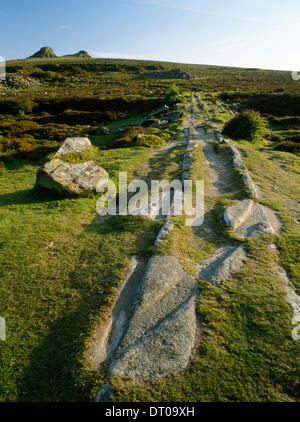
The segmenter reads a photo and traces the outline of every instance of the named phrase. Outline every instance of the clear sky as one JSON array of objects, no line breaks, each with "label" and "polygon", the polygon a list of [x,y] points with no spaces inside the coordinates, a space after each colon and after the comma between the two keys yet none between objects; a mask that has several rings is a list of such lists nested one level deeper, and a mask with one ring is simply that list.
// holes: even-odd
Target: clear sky
[{"label": "clear sky", "polygon": [[133,58],[188,63],[289,70],[300,70],[300,50],[299,46],[300,26],[300,0],[294,0],[80,0],[0,0],[0,55],[7,60],[28,57],[44,46],[51,46],[58,56],[85,50],[93,57],[114,58]]}]

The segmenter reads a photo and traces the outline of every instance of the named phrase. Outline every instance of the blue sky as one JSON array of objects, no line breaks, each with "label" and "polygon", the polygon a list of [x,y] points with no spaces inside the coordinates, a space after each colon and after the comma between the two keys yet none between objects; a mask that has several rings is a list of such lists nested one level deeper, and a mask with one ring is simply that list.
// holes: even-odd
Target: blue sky
[{"label": "blue sky", "polygon": [[81,50],[87,50],[92,57],[133,58],[188,63],[289,70],[300,70],[300,51],[299,47],[300,25],[300,0],[224,0],[87,0],[83,1],[71,0],[22,0],[0,0],[0,55],[7,60],[28,57],[45,45],[52,47],[57,55],[71,54]]}]

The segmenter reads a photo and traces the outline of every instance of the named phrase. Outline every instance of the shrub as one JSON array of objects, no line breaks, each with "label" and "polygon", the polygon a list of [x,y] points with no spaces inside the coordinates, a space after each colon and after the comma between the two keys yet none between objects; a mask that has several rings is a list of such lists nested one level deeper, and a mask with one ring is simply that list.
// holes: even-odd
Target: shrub
[{"label": "shrub", "polygon": [[141,137],[140,137],[135,141],[135,145],[138,146],[151,147],[164,144],[165,142],[165,140],[158,136],[154,135],[146,135]]},{"label": "shrub", "polygon": [[117,139],[113,141],[113,143],[109,146],[112,148],[118,148],[131,147],[133,144],[134,139],[140,134],[145,134],[148,132],[144,129],[139,127],[133,126],[125,129],[118,135]]},{"label": "shrub", "polygon": [[32,133],[40,128],[39,124],[33,121],[29,120],[23,120],[14,124],[3,127],[5,136],[10,137],[18,136],[18,135],[26,133],[32,134]]},{"label": "shrub", "polygon": [[112,121],[113,121],[126,118],[126,114],[125,113],[113,110],[109,110],[104,113],[106,115],[104,116],[107,120]]},{"label": "shrub", "polygon": [[2,161],[0,161],[0,175],[4,174],[5,170],[5,163]]},{"label": "shrub", "polygon": [[33,108],[38,105],[33,101],[29,100],[25,100],[16,104],[13,108],[13,109],[16,114],[23,115],[32,113]]},{"label": "shrub", "polygon": [[166,94],[164,98],[164,102],[168,105],[173,105],[177,103],[182,101],[180,96],[180,92],[178,87],[176,85],[172,85],[169,90]]},{"label": "shrub", "polygon": [[35,140],[32,136],[28,135],[25,135],[18,138],[8,139],[10,138],[5,138],[2,140],[0,148],[1,152],[7,152],[15,154],[20,153],[27,153],[35,148],[34,145]]},{"label": "shrub", "polygon": [[52,71],[49,70],[45,72],[43,76],[44,79],[48,81],[52,81],[52,80],[56,79],[56,73]]},{"label": "shrub", "polygon": [[267,124],[259,112],[251,111],[252,112],[246,111],[237,115],[224,125],[223,133],[232,137],[247,140],[251,142],[257,142],[258,140],[266,135],[266,130]]},{"label": "shrub", "polygon": [[296,155],[300,155],[300,143],[295,142],[287,140],[285,141],[280,143],[274,146],[274,149],[280,151],[284,151],[292,153]]},{"label": "shrub", "polygon": [[283,136],[276,134],[271,134],[270,141],[276,143],[283,142],[284,140]]}]

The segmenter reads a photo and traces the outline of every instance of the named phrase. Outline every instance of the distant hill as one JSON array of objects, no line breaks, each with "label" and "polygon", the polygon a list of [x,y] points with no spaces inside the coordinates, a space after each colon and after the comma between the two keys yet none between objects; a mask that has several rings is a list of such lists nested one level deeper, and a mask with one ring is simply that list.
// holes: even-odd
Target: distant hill
[{"label": "distant hill", "polygon": [[[42,47],[39,51],[35,53],[31,56],[28,58],[55,58],[57,57],[53,49],[52,48],[47,46],[48,47]],[[81,50],[78,53],[61,56],[62,57],[72,57],[87,58],[91,58],[87,51]]]},{"label": "distant hill", "polygon": [[77,53],[73,54],[66,55],[61,57],[72,57],[87,58],[91,58],[91,57],[88,53],[87,51],[81,50]]},{"label": "distant hill", "polygon": [[39,51],[35,53],[31,56],[28,58],[53,58],[57,57],[52,48],[48,47],[42,47]]}]

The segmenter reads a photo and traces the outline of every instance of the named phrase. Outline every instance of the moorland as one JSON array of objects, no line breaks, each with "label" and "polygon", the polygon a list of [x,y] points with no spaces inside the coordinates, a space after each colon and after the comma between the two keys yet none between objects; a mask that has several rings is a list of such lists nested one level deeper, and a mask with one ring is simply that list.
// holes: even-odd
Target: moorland
[{"label": "moorland", "polygon": [[[149,61],[63,57],[59,58],[14,60],[7,63],[6,74],[13,74],[30,83],[0,86],[0,280],[0,315],[6,320],[6,341],[0,341],[0,402],[35,401],[59,402],[94,401],[100,385],[106,381],[106,366],[99,368],[89,359],[88,350],[113,301],[132,255],[145,260],[156,254],[175,256],[189,273],[198,277],[197,265],[211,254],[218,245],[228,242],[236,244],[238,239],[222,220],[223,210],[244,196],[229,189],[220,197],[206,197],[207,220],[196,230],[185,226],[183,217],[176,217],[174,229],[166,243],[159,247],[153,246],[162,222],[140,216],[116,216],[100,223],[95,206],[98,195],[90,193],[79,197],[64,197],[35,187],[37,169],[50,159],[67,137],[88,137],[94,147],[88,152],[67,157],[71,164],[91,159],[106,170],[117,185],[119,172],[127,172],[129,181],[137,177],[172,180],[181,177],[180,163],[183,153],[180,142],[186,137],[183,128],[191,110],[191,96],[196,96],[216,117],[220,131],[233,116],[232,109],[258,111],[267,124],[266,135],[254,143],[245,139],[229,138],[240,150],[248,170],[260,194],[257,201],[274,209],[283,223],[282,234],[270,234],[245,241],[248,258],[241,270],[218,287],[198,278],[200,293],[197,302],[197,341],[188,369],[153,381],[112,377],[113,401],[299,401],[299,342],[290,336],[293,329],[291,310],[286,302],[284,286],[275,269],[278,263],[285,269],[298,294],[300,294],[300,202],[300,82],[293,80],[290,72]],[[183,111],[181,118],[166,125],[143,127],[143,137],[138,139],[140,123],[153,111],[169,102],[169,107]],[[193,154],[192,178],[209,181],[203,149],[199,148]],[[153,77],[153,73],[179,68],[192,75],[192,79],[169,79]],[[221,144],[214,147],[225,161],[229,159],[228,150]],[[175,105],[168,95],[174,86],[181,99]],[[241,186],[239,175],[232,170],[231,186]],[[165,155],[155,155],[163,146],[176,145]],[[270,252],[269,244],[277,245],[277,253]],[[203,123],[200,115],[194,109],[194,118]],[[109,128],[105,134],[99,132],[99,127]]]}]

